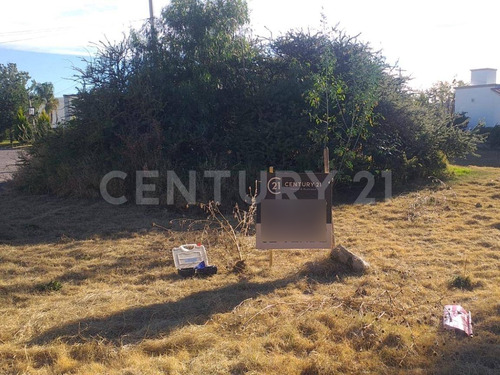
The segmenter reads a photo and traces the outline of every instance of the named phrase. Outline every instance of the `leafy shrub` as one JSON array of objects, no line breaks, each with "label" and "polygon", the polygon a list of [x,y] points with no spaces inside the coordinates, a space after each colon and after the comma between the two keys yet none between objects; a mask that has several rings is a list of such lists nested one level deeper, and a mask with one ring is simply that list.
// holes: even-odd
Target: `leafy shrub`
[{"label": "leafy shrub", "polygon": [[[249,185],[260,171],[270,166],[283,170],[322,170],[322,148],[327,145],[331,151],[331,166],[339,171],[337,180],[348,185],[358,170],[378,171],[392,169],[398,183],[435,174],[445,169],[447,158],[466,155],[481,140],[456,122],[455,118],[431,103],[420,100],[407,88],[405,79],[391,73],[382,55],[366,44],[335,29],[312,33],[293,31],[269,42],[257,41],[243,32],[248,16],[246,3],[241,0],[228,1],[174,0],[162,11],[161,23],[132,32],[130,37],[117,44],[102,44],[98,53],[80,73],[83,88],[74,102],[76,119],[72,124],[35,142],[18,177],[18,186],[29,191],[91,196],[98,194],[100,179],[111,170],[120,170],[133,177],[136,170],[159,170],[161,175],[172,169],[180,175],[190,170],[247,170]],[[134,196],[135,181],[131,178],[112,187],[118,195]],[[224,196],[233,201],[239,196],[234,184],[226,184]],[[210,189],[200,186],[198,197],[202,201],[208,202]],[[161,180],[157,188],[161,195],[165,192],[165,180]]]},{"label": "leafy shrub", "polygon": [[487,139],[488,144],[493,148],[500,149],[500,125],[496,125],[496,126],[490,129],[489,135]]}]

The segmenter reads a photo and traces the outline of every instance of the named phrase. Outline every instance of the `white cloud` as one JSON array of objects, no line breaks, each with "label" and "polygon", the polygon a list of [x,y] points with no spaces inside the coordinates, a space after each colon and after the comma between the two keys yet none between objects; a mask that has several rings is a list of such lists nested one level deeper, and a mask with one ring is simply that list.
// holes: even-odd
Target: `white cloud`
[{"label": "white cloud", "polygon": [[399,61],[400,66],[415,79],[413,85],[419,88],[424,88],[439,80],[451,80],[455,77],[468,81],[470,68],[487,67],[500,68],[500,49],[496,48],[495,36],[498,35],[497,19],[500,9],[500,2],[488,0],[477,0],[473,2],[461,0],[426,0],[412,1],[390,0],[328,0],[291,1],[287,0],[249,0],[254,24],[261,35],[269,35],[264,26],[273,30],[275,36],[279,31],[283,32],[295,26],[301,26],[306,29],[307,25],[319,26],[321,11],[325,13],[331,25],[338,24],[351,35],[361,34],[360,39],[369,42],[376,49],[381,49],[391,64]]},{"label": "white cloud", "polygon": [[94,43],[107,38],[111,41],[121,39],[123,34],[128,32],[131,27],[139,28],[149,16],[149,9],[148,0],[134,1],[108,0],[81,0],[77,1],[59,0],[45,1],[26,0],[22,1],[10,1],[2,4],[2,11],[0,15],[0,45],[7,47],[33,51],[55,53],[80,54],[85,53]]},{"label": "white cloud", "polygon": [[[268,27],[275,36],[292,28],[319,27],[322,8],[332,26],[337,23],[351,35],[361,33],[361,39],[370,42],[375,49],[382,49],[389,62],[393,63],[399,60],[401,68],[414,77],[416,86],[425,87],[438,80],[452,80],[455,76],[468,81],[470,68],[487,67],[500,68],[500,49],[496,48],[494,37],[498,34],[496,19],[500,9],[500,2],[488,0],[476,0],[472,2],[460,0],[423,0],[417,1],[375,0],[248,0],[253,28],[258,35],[269,36]],[[105,36],[110,40],[119,40],[130,27],[140,27],[149,16],[149,0],[13,0],[3,2],[0,17],[0,46],[42,52],[80,54],[87,54],[92,42],[103,40]],[[153,0],[156,16],[170,0]]]}]

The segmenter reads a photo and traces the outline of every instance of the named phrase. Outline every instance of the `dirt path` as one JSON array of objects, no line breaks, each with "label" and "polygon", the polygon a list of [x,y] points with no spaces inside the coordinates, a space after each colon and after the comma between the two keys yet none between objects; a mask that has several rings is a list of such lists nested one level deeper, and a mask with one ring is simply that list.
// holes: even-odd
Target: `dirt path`
[{"label": "dirt path", "polygon": [[463,159],[454,160],[453,163],[454,164],[465,166],[474,165],[472,166],[489,167],[493,167],[500,168],[500,150],[496,149],[492,149],[486,145],[481,145],[478,147],[477,154],[480,156],[474,156],[470,155]]},{"label": "dirt path", "polygon": [[16,164],[20,150],[4,149],[0,149],[0,184],[12,178],[12,173],[16,171]]}]

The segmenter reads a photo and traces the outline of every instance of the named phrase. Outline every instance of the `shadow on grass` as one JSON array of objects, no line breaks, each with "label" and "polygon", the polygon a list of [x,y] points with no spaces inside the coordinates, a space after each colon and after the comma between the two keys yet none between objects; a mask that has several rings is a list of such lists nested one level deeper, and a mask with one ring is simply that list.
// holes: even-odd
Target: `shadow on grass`
[{"label": "shadow on grass", "polygon": [[479,145],[477,152],[478,156],[469,155],[464,159],[455,159],[452,164],[463,166],[468,166],[491,167],[500,167],[500,149],[495,149],[491,148],[487,145]]},{"label": "shadow on grass", "polygon": [[253,282],[243,281],[215,289],[206,290],[194,293],[175,301],[154,304],[127,309],[101,318],[90,318],[74,321],[70,323],[47,331],[30,341],[28,345],[39,345],[58,340],[69,343],[81,343],[96,339],[108,341],[118,345],[135,343],[167,334],[174,329],[191,324],[206,324],[214,314],[230,312],[244,300],[268,294],[301,280],[306,276],[309,282],[328,283],[341,282],[344,277],[356,275],[327,258],[322,261],[308,263],[297,273],[285,278],[266,282]]},{"label": "shadow on grass", "polygon": [[[4,243],[15,246],[54,243],[59,243],[66,240],[85,240],[93,238],[108,239],[128,238],[139,232],[151,231],[153,222],[166,226],[173,231],[185,231],[186,225],[181,224],[187,219],[206,219],[206,214],[197,208],[193,208],[188,211],[180,212],[166,206],[140,206],[130,203],[118,206],[109,204],[100,198],[90,199],[62,198],[46,195],[29,195],[16,192],[4,185],[0,185],[0,244]],[[337,186],[333,196],[334,205],[345,204],[353,204],[361,195],[366,186],[366,179],[349,187]],[[415,191],[433,183],[427,179],[392,190],[392,197],[404,192]],[[384,181],[380,180],[366,198],[373,198],[378,202],[383,201],[386,197]],[[198,229],[200,225],[191,227],[192,230]],[[173,219],[174,225],[169,224]]]},{"label": "shadow on grass", "polygon": [[[123,276],[133,276],[140,275],[133,283],[137,285],[144,285],[158,280],[169,281],[177,281],[181,278],[175,273],[151,273],[157,270],[162,270],[169,267],[174,267],[173,259],[169,257],[159,258],[157,253],[151,253],[146,256],[143,255],[140,259],[132,257],[119,257],[114,261],[106,263],[100,262],[96,264],[86,264],[81,267],[61,273],[48,278],[43,276],[43,282],[26,282],[7,285],[0,285],[0,298],[7,296],[13,297],[17,296],[21,293],[29,294],[34,293],[40,293],[40,284],[55,282],[60,282],[64,288],[66,285],[75,286],[81,285],[87,281],[99,281],[106,282],[112,272],[118,277]],[[17,262],[19,267],[24,267],[23,261]],[[21,270],[17,274],[25,274],[26,270]]]},{"label": "shadow on grass", "polygon": [[25,195],[8,189],[0,192],[0,205],[1,209],[0,224],[0,244],[4,243],[15,246],[54,243],[59,243],[71,240],[85,240],[93,238],[108,239],[128,238],[137,233],[142,233],[152,229],[152,222],[165,223],[179,215],[164,207],[154,206],[138,206],[130,204],[115,206],[107,203],[100,199],[84,199],[60,198],[44,195]]}]

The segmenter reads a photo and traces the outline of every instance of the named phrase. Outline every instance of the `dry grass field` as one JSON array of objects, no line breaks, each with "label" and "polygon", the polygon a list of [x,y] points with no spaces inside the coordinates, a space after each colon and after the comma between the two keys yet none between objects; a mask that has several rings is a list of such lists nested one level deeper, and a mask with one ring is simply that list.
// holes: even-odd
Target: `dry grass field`
[{"label": "dry grass field", "polygon": [[[111,206],[99,201],[70,200],[43,196],[24,196],[5,190],[0,195],[0,374],[354,374],[500,374],[500,168],[454,168],[456,179],[398,196],[389,201],[365,206],[342,205],[334,208],[336,240],[371,263],[371,272],[356,276],[329,260],[328,250],[275,251],[273,266],[269,266],[268,253],[253,250],[254,237],[240,238],[247,267],[240,273],[233,272],[236,250],[223,234],[180,225],[182,217],[157,207]],[[219,266],[220,273],[208,279],[182,279],[177,275],[171,256],[172,246],[198,241],[208,246],[210,262]],[[470,339],[441,328],[443,305],[457,303],[472,312],[475,335]],[[168,230],[151,227],[153,222],[166,226]]]}]

